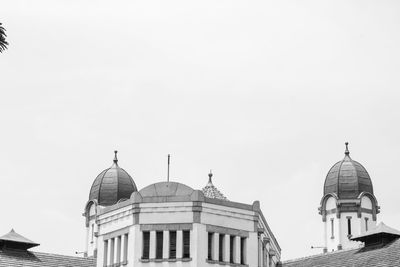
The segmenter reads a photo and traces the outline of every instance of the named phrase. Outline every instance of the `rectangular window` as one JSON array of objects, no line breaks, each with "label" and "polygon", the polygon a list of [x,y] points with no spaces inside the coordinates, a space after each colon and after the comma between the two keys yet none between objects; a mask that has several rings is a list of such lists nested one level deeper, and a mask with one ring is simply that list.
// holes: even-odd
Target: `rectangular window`
[{"label": "rectangular window", "polygon": [[142,259],[149,259],[150,242],[150,232],[148,231],[144,231],[143,234],[143,244]]},{"label": "rectangular window", "polygon": [[241,264],[245,264],[246,262],[246,238],[242,237],[240,239],[240,250],[241,260]]},{"label": "rectangular window", "polygon": [[221,234],[219,234],[219,260],[221,263],[224,259],[224,241],[225,235]]},{"label": "rectangular window", "polygon": [[185,258],[190,258],[190,231],[186,230],[184,231],[183,232],[183,252],[182,257]]},{"label": "rectangular window", "polygon": [[157,231],[156,234],[156,259],[162,259],[163,257],[163,232],[161,231]]},{"label": "rectangular window", "polygon": [[104,249],[103,262],[103,266],[107,266],[108,256],[107,258],[108,254],[108,240],[104,241]]},{"label": "rectangular window", "polygon": [[332,218],[330,219],[331,223],[331,239],[334,239],[334,219]]},{"label": "rectangular window", "polygon": [[213,246],[213,233],[209,232],[208,233],[208,257],[206,257],[210,260],[212,260]]},{"label": "rectangular window", "polygon": [[230,263],[234,263],[234,246],[235,236],[230,236]]},{"label": "rectangular window", "polygon": [[128,258],[128,234],[125,234],[124,236],[124,240],[123,255],[123,262],[126,263]]},{"label": "rectangular window", "polygon": [[169,245],[169,258],[172,259],[176,259],[176,248],[177,244],[176,242],[177,236],[177,232],[175,231],[170,231],[169,234],[170,234]]},{"label": "rectangular window", "polygon": [[368,218],[367,217],[363,218],[365,219],[365,230],[368,231]]},{"label": "rectangular window", "polygon": [[348,236],[351,236],[351,217],[347,217],[347,221],[348,231]]}]

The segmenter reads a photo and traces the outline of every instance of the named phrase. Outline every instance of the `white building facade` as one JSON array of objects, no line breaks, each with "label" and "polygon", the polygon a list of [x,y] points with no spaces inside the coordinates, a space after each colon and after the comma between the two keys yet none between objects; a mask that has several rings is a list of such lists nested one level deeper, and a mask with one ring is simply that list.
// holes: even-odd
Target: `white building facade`
[{"label": "white building facade", "polygon": [[[281,249],[266,221],[258,201],[248,204],[229,201],[213,186],[210,173],[208,185],[202,190],[195,190],[184,184],[173,182],[161,182],[150,185],[138,191],[131,177],[123,169],[118,166],[118,161],[115,157],[113,166],[100,174],[93,184],[85,210],[87,236],[86,241],[86,255],[96,257],[97,267],[113,266],[146,267],[167,267],[211,266],[215,267],[228,265],[235,266],[274,267],[280,261]],[[128,186],[130,190],[124,191],[123,186]],[[131,197],[126,198],[127,191]]]}]

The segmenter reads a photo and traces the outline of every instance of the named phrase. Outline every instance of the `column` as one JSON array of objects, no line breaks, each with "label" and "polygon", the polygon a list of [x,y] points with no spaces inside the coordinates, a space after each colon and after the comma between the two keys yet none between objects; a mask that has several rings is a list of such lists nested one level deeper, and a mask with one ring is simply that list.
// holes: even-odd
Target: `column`
[{"label": "column", "polygon": [[116,240],[115,247],[116,245],[115,254],[115,259],[114,263],[120,263],[121,261],[121,236],[117,236],[115,240]]},{"label": "column", "polygon": [[327,252],[328,242],[328,225],[329,221],[327,220],[325,220],[324,225],[324,245],[323,252],[325,253]]},{"label": "column", "polygon": [[177,259],[181,259],[183,254],[183,235],[182,230],[178,230],[177,233],[177,241],[176,239],[177,245],[177,252],[176,250],[177,256],[176,254]]},{"label": "column", "polygon": [[212,258],[214,261],[218,261],[219,255],[218,256],[219,252],[219,233],[214,233],[213,236],[212,240],[213,244],[212,248],[213,248],[212,254]]},{"label": "column", "polygon": [[114,258],[114,239],[109,239],[108,242],[108,260],[107,265],[111,266],[113,264]]},{"label": "column", "polygon": [[126,236],[125,234],[121,236],[121,262],[124,262],[126,258],[127,258],[125,254],[127,253],[126,248],[125,250],[127,235]]},{"label": "column", "polygon": [[104,241],[103,259],[103,266],[107,266],[108,262],[108,248],[109,244],[108,246],[109,241],[105,240],[107,241]]},{"label": "column", "polygon": [[150,231],[150,237],[149,258],[151,259],[155,259],[156,253],[156,231]]},{"label": "column", "polygon": [[229,262],[230,257],[229,253],[230,255],[230,235],[226,234],[225,236],[224,243],[224,259],[223,257],[224,262]]},{"label": "column", "polygon": [[241,252],[240,236],[235,236],[234,244],[235,242],[234,251],[234,263],[236,263],[240,264],[240,250]]},{"label": "column", "polygon": [[163,259],[168,259],[169,257],[169,231],[163,231]]}]

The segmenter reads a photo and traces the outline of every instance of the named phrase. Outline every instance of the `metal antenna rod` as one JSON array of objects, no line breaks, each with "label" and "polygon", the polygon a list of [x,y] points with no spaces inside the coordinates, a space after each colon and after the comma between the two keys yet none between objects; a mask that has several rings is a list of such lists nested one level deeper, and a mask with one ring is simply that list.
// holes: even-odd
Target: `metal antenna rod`
[{"label": "metal antenna rod", "polygon": [[169,178],[170,168],[170,154],[168,154],[168,162],[167,177],[167,182],[169,182]]}]

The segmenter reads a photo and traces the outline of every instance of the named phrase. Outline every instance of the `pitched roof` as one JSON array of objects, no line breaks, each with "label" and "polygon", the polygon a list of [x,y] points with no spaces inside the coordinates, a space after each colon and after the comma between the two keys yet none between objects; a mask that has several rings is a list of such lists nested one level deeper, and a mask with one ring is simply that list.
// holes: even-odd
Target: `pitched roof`
[{"label": "pitched roof", "polygon": [[7,243],[8,245],[12,245],[13,247],[26,249],[40,245],[39,244],[34,242],[15,232],[13,228],[10,232],[0,237],[0,245],[4,243]]},{"label": "pitched roof", "polygon": [[35,252],[19,250],[0,250],[0,267],[65,267],[96,267],[96,262],[94,258],[85,258],[52,254],[39,252]]},{"label": "pitched roof", "polygon": [[400,236],[400,231],[397,230],[386,225],[382,222],[377,225],[377,226],[373,228],[369,231],[362,235],[353,237],[352,240],[360,241],[364,241],[366,237],[367,237],[378,234],[388,234],[394,236]]},{"label": "pitched roof", "polygon": [[393,241],[380,247],[368,248],[367,247],[358,249],[346,250],[312,256],[300,259],[292,260],[284,262],[280,265],[283,267],[338,267],[336,266],[345,267],[396,267],[400,266],[400,238],[398,238]]}]

